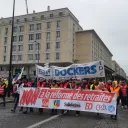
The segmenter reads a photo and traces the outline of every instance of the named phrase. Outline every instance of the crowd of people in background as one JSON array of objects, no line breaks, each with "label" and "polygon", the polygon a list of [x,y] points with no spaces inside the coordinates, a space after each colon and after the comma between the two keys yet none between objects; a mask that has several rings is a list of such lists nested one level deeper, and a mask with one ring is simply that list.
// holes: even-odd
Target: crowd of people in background
[{"label": "crowd of people in background", "polygon": [[[14,97],[14,106],[12,110],[10,111],[15,112],[18,105],[19,100],[20,92],[19,93],[20,88],[24,87],[45,88],[56,88],[73,89],[90,90],[99,90],[111,92],[115,92],[117,96],[117,107],[119,104],[121,99],[122,108],[128,108],[128,83],[124,82],[126,81],[122,81],[116,82],[118,81],[113,81],[109,80],[105,83],[95,79],[79,79],[61,80],[60,81],[54,80],[46,80],[42,78],[39,78],[39,80],[35,79],[28,80],[22,79],[18,80],[17,83],[14,84],[12,90],[12,94]],[[7,79],[3,79],[3,81],[0,81],[0,90],[4,89],[4,92],[0,91],[0,94],[3,99],[3,106],[7,105],[5,103],[5,99],[7,91],[8,84]],[[29,108],[24,108],[24,112],[22,107],[21,106],[20,111],[23,111],[24,114],[27,114],[29,109]],[[51,113],[52,115],[57,114],[58,111],[53,109],[52,108]],[[43,108],[40,108],[39,110],[39,114],[42,114],[43,112]],[[111,118],[117,119],[117,111],[115,116],[111,115]],[[80,112],[81,111],[76,111],[76,116],[79,116]],[[61,114],[64,114],[65,111],[63,110],[61,110]],[[33,108],[30,108],[30,113],[31,112],[33,112]],[[99,116],[99,113],[97,113],[97,116]]]}]

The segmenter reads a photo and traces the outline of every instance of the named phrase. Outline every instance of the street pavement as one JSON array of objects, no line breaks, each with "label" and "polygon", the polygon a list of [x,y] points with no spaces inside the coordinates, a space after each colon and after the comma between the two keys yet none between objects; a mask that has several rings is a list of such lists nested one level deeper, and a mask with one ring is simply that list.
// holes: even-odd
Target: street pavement
[{"label": "street pavement", "polygon": [[[57,116],[52,120],[48,121],[48,119],[51,119],[50,111],[45,109],[44,113],[42,115],[38,115],[38,110],[34,110],[34,113],[23,114],[18,111],[18,109],[16,113],[11,113],[10,111],[13,105],[13,103],[8,103],[6,106],[6,108],[4,108],[0,106],[0,128],[128,128],[128,109],[125,109],[119,108],[119,114],[118,119],[116,122],[115,120],[111,120],[109,115],[102,114],[101,117],[103,118],[98,118],[95,113],[93,113],[81,112],[80,116],[78,117],[75,116],[75,111],[71,111],[67,114],[62,116]],[[41,122],[39,126],[33,127],[33,125],[38,123]],[[52,117],[54,117],[53,115]]]}]

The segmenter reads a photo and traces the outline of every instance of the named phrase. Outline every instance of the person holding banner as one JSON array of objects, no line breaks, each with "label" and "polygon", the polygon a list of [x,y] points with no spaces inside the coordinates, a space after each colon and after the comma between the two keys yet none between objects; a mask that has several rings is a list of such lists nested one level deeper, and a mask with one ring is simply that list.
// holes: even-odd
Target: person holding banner
[{"label": "person holding banner", "polygon": [[[35,79],[34,79],[30,80],[30,81],[26,83],[26,87],[32,88],[30,87],[35,88],[36,87],[36,83]],[[29,110],[28,106],[25,111],[24,110],[23,114],[27,114],[28,112],[28,108]],[[31,114],[33,112],[33,108],[31,106],[30,110]]]},{"label": "person holding banner", "polygon": [[[82,89],[82,83],[80,78],[78,78],[75,85],[75,89],[80,89],[78,90]],[[76,117],[78,117],[80,113],[80,111],[76,111]],[[84,88],[83,87],[83,89],[84,89]]]},{"label": "person holding banner", "polygon": [[[15,101],[13,109],[11,109],[11,112],[15,112],[19,102],[20,94],[20,88],[23,88],[24,84],[24,82],[23,84],[21,79],[20,78],[17,82],[16,87],[15,97]],[[23,110],[22,106],[21,109],[18,111],[23,111]]]},{"label": "person holding banner", "polygon": [[[117,115],[118,109],[117,111],[118,108],[120,96],[120,88],[117,81],[113,81],[112,83],[112,87],[110,87],[110,92],[115,92],[117,97],[117,101],[116,114],[114,117],[115,120],[117,120]],[[111,120],[113,117],[113,115],[111,115]]]},{"label": "person holding banner", "polygon": [[[99,85],[97,86],[95,86],[95,90],[108,91],[106,87],[105,89],[105,86],[103,82],[99,82]],[[97,116],[101,116],[99,115],[101,114],[97,113]],[[100,117],[100,118],[101,118],[102,117]]]},{"label": "person holding banner", "polygon": [[[44,88],[45,87],[45,83],[46,83],[44,79],[42,77],[38,79],[40,80],[37,82],[37,88]],[[42,115],[43,111],[43,108],[39,108],[39,115]]]},{"label": "person holding banner", "polygon": [[[75,85],[72,79],[68,80],[70,81],[65,81],[63,80],[62,84],[63,82],[63,88],[66,89],[74,89],[75,87]],[[64,111],[66,110],[61,110],[61,114],[63,115],[64,113],[68,113],[69,111],[70,110]]]},{"label": "person holding banner", "polygon": [[[54,80],[50,87],[51,88],[58,88],[58,86],[56,80]],[[51,111],[51,115],[56,115],[57,113],[57,109],[52,109]],[[54,104],[56,104],[55,102]]]},{"label": "person holding banner", "polygon": [[64,88],[72,89],[75,88],[75,85],[73,81],[72,80],[71,78],[69,81],[68,81],[64,84]]}]

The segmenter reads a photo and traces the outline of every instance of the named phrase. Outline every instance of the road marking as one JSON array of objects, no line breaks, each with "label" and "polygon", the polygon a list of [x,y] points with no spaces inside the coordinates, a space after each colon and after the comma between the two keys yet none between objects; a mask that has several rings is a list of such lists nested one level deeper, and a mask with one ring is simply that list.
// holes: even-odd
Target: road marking
[{"label": "road marking", "polygon": [[[58,114],[60,115],[56,115],[44,120],[30,126],[26,127],[27,128],[35,128],[43,124],[55,119],[59,117],[60,116],[62,116],[62,114]],[[68,111],[64,111],[64,114],[68,113],[66,112]]]},{"label": "road marking", "polygon": [[30,126],[26,127],[27,128],[34,128],[43,124],[50,121],[55,119],[59,117],[60,116],[62,115],[56,115],[54,116],[49,118],[39,122]]}]

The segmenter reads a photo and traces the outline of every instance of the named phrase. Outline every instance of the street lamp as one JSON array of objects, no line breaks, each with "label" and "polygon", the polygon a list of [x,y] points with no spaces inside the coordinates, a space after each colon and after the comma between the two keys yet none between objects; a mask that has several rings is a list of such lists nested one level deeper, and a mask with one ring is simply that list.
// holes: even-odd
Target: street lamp
[{"label": "street lamp", "polygon": [[37,43],[38,49],[38,66],[39,64],[39,59],[40,61],[39,54],[40,56],[39,49],[39,42],[35,41],[36,45]]},{"label": "street lamp", "polygon": [[9,85],[8,89],[9,88],[8,92],[8,96],[10,96],[10,91],[11,87],[10,89],[12,81],[11,79],[12,71],[11,73],[12,69],[12,53],[13,39],[13,34],[14,30],[13,32],[14,24],[14,20],[15,6],[15,0],[13,0],[13,9],[12,22],[12,26],[11,39],[10,52],[10,57],[9,70],[9,80],[8,87]]}]

